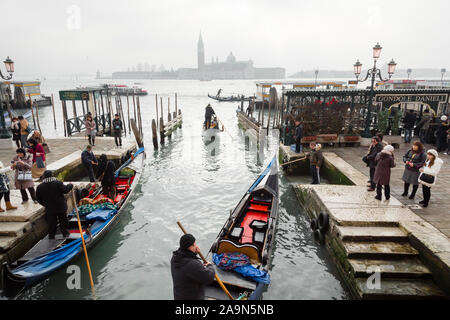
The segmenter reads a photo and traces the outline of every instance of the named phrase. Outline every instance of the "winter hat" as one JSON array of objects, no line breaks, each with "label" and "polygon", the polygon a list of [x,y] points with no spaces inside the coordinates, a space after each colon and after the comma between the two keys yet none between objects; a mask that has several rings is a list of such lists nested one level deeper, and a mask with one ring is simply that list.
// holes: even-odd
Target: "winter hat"
[{"label": "winter hat", "polygon": [[387,151],[393,153],[394,151],[394,147],[391,145],[386,145],[383,149],[383,151]]},{"label": "winter hat", "polygon": [[191,234],[184,234],[180,239],[180,248],[182,249],[186,249],[195,243],[195,237]]},{"label": "winter hat", "polygon": [[444,115],[441,117],[441,121],[447,121],[448,117],[447,119],[447,116]]},{"label": "winter hat", "polygon": [[427,153],[429,153],[433,155],[434,155],[435,158],[438,158],[438,152],[434,149],[431,149],[427,150]]},{"label": "winter hat", "polygon": [[316,144],[315,149],[317,151],[321,149],[322,147],[322,145],[320,144]]},{"label": "winter hat", "polygon": [[43,179],[49,178],[53,176],[53,172],[51,170],[48,170],[44,171],[44,172],[42,176],[42,180]]}]

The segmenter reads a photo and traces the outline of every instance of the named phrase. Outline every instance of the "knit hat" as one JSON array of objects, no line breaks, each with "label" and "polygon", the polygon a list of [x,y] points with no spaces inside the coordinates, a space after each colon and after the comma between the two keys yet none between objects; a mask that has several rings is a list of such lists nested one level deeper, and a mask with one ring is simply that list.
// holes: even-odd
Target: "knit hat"
[{"label": "knit hat", "polygon": [[447,119],[447,116],[444,115],[441,117],[441,121],[447,121],[448,117]]},{"label": "knit hat", "polygon": [[322,147],[322,145],[320,144],[316,144],[315,149],[317,151],[321,149]]},{"label": "knit hat", "polygon": [[429,153],[433,155],[434,155],[435,158],[438,158],[438,152],[434,149],[431,149],[427,150],[427,153]]},{"label": "knit hat", "polygon": [[195,239],[196,240],[194,236],[190,234],[184,234],[180,239],[180,248],[182,249],[186,249],[195,243]]},{"label": "knit hat", "polygon": [[386,145],[383,149],[383,151],[387,151],[393,153],[394,151],[394,147],[391,145]]},{"label": "knit hat", "polygon": [[53,176],[53,172],[51,170],[48,170],[44,171],[44,172],[42,176],[42,180],[43,179],[49,178]]}]

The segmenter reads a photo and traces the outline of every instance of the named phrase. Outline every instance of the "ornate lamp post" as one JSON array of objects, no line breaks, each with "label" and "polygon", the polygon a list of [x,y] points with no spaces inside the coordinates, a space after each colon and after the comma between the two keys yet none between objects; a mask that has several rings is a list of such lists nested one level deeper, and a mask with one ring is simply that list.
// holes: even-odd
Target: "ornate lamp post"
[{"label": "ornate lamp post", "polygon": [[381,74],[381,70],[377,68],[377,61],[380,56],[382,47],[377,43],[373,48],[373,55],[374,63],[373,68],[369,69],[365,78],[363,79],[358,79],[362,71],[362,65],[358,59],[354,66],[354,71],[356,78],[357,82],[364,82],[370,78],[371,80],[371,84],[369,93],[369,97],[367,109],[367,115],[365,121],[365,128],[363,133],[361,136],[364,138],[370,138],[371,136],[370,132],[371,116],[372,107],[373,103],[375,78],[376,80],[377,76],[381,81],[386,81],[390,79],[395,72],[396,64],[393,59],[389,62],[388,67],[388,72],[389,76],[388,79],[383,78]]},{"label": "ornate lamp post", "polygon": [[[3,107],[3,103],[2,99],[3,93],[0,84],[0,139],[9,139],[11,138],[11,134],[9,132],[6,128],[6,123],[5,119],[4,114],[5,111]],[[14,63],[8,56],[4,62],[7,74],[9,75],[5,76],[4,76],[0,69],[0,77],[5,80],[9,80],[12,78],[12,74],[14,71]]]},{"label": "ornate lamp post", "polygon": [[442,88],[444,87],[443,80],[443,78],[446,72],[446,70],[447,69],[443,68],[441,70],[441,84]]},{"label": "ornate lamp post", "polygon": [[410,78],[410,76],[412,72],[412,69],[410,68],[407,69],[408,81]]},{"label": "ornate lamp post", "polygon": [[313,72],[315,72],[315,86],[317,86],[317,80],[319,72],[319,69],[317,69]]}]

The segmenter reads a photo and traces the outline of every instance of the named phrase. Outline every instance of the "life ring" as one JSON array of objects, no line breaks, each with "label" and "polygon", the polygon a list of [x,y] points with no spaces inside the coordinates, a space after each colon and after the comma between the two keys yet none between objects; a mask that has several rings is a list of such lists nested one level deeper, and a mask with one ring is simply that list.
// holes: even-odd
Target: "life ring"
[{"label": "life ring", "polygon": [[321,229],[316,229],[314,232],[314,237],[317,242],[319,242],[320,245],[324,244],[324,237],[323,233],[319,230]]},{"label": "life ring", "polygon": [[317,221],[318,225],[318,227],[322,233],[325,233],[329,225],[329,217],[327,213],[321,212],[318,217]]},{"label": "life ring", "polygon": [[310,226],[312,231],[314,231],[318,229],[318,224],[317,219],[312,219],[310,222]]}]

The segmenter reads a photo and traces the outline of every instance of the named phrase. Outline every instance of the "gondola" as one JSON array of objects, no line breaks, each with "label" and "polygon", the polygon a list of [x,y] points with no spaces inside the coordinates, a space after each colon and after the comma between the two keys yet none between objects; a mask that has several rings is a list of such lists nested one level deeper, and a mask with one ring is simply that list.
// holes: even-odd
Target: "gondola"
[{"label": "gondola", "polygon": [[[278,165],[276,155],[265,170],[256,180],[241,199],[220,231],[210,250],[214,258],[214,254],[235,253],[243,254],[249,258],[252,265],[258,269],[267,273],[270,267],[274,241],[275,230],[278,219],[279,191],[278,182]],[[227,289],[235,299],[261,300],[264,291],[268,284],[245,277],[233,270],[223,270],[213,264],[219,277],[225,285]],[[205,288],[205,298],[209,300],[225,300],[229,299],[218,283],[215,281]]]},{"label": "gondola", "polygon": [[[82,244],[76,216],[72,212],[69,216],[69,228],[70,236],[65,239],[61,233],[56,234],[55,239],[51,239],[47,236],[41,240],[22,257],[10,265],[3,264],[3,295],[7,297],[14,297],[18,295],[24,290],[33,286],[47,278],[53,273],[76,260],[83,252]],[[116,170],[116,199],[108,199],[102,192],[101,187],[91,191],[90,195],[82,199],[85,203],[107,203],[102,209],[97,209],[87,215],[80,217],[87,250],[91,249],[108,233],[118,220],[132,196],[139,182],[145,162],[145,150],[141,143],[140,148]]]},{"label": "gondola", "polygon": [[256,97],[235,96],[230,96],[226,97],[218,96],[213,96],[209,94],[208,93],[208,97],[217,101],[222,102],[237,102],[246,101],[246,102],[250,101]]}]

